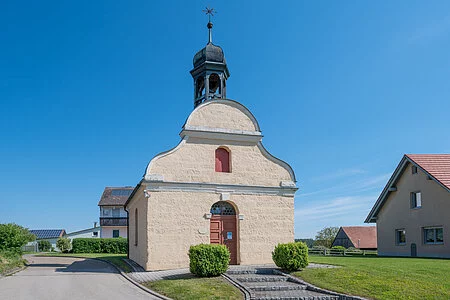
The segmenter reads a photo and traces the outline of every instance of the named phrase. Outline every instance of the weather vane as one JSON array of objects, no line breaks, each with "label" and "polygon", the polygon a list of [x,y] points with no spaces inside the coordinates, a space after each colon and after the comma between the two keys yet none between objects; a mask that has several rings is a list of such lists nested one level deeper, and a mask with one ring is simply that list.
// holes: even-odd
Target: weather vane
[{"label": "weather vane", "polygon": [[208,14],[208,19],[210,23],[211,21],[211,16],[214,16],[215,12],[216,13],[218,12],[213,8],[206,7],[203,11],[203,13],[204,11],[207,16]]},{"label": "weather vane", "polygon": [[218,12],[213,8],[206,7],[203,11],[207,15],[208,15],[208,22],[207,26],[209,33],[209,39],[208,43],[212,43],[212,30],[213,24],[211,22],[211,16],[215,16],[213,15]]}]

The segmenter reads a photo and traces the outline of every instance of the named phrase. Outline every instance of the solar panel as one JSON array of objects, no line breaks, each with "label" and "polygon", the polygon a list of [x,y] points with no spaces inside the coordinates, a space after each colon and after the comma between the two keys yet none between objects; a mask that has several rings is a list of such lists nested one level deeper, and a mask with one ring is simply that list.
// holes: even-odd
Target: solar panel
[{"label": "solar panel", "polygon": [[132,190],[128,189],[114,189],[113,191],[112,189],[111,195],[114,196],[130,196],[132,192]]},{"label": "solar panel", "polygon": [[59,237],[62,231],[63,230],[56,229],[58,230],[53,230],[49,229],[51,230],[30,230],[31,233],[35,235],[37,239],[58,238]]}]

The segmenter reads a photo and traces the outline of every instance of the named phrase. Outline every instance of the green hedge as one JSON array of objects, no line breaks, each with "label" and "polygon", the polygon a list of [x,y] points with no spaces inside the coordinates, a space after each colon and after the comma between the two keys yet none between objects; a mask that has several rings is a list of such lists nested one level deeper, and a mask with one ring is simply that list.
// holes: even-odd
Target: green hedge
[{"label": "green hedge", "polygon": [[343,252],[347,249],[346,248],[342,246],[334,246],[330,249],[338,251]]},{"label": "green hedge", "polygon": [[76,238],[72,240],[72,253],[109,253],[126,254],[127,252],[128,243],[127,239],[123,238]]},{"label": "green hedge", "polygon": [[291,271],[295,271],[304,268],[308,265],[308,249],[306,244],[302,242],[297,242],[295,243],[278,244],[272,253],[272,258],[276,265],[284,270]]},{"label": "green hedge", "polygon": [[203,244],[198,244],[200,245],[191,246],[189,250],[190,266],[190,272],[200,277],[207,277],[218,276],[226,272],[230,259],[230,253],[228,249],[225,245]]}]

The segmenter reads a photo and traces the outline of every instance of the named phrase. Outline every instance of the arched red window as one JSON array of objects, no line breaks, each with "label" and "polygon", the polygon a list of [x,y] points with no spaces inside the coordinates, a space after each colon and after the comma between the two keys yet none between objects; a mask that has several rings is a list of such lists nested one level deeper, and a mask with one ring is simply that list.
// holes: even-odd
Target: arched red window
[{"label": "arched red window", "polygon": [[215,171],[218,172],[231,172],[230,167],[230,152],[223,148],[217,148],[215,151]]}]

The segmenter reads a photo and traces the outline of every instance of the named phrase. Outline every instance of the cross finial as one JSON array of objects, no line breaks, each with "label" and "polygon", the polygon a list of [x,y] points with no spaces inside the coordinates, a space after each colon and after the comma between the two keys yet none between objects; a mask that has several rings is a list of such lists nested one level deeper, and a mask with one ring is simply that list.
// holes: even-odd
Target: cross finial
[{"label": "cross finial", "polygon": [[215,16],[213,15],[218,12],[213,8],[206,7],[203,11],[207,16],[208,14],[208,22],[207,27],[209,31],[209,39],[208,43],[212,43],[212,29],[213,25],[211,21],[211,16]]}]

